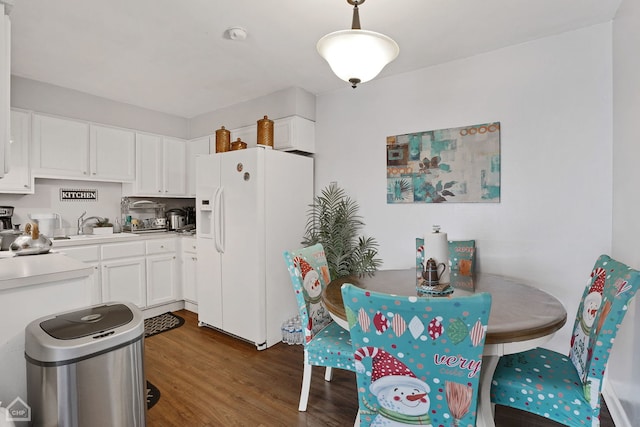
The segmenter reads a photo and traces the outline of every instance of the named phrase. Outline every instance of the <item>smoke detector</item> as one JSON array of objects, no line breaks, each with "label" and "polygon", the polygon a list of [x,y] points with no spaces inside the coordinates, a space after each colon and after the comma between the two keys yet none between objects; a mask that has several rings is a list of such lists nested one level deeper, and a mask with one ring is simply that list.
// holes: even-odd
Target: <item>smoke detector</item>
[{"label": "smoke detector", "polygon": [[225,38],[232,40],[242,41],[246,39],[248,34],[247,30],[241,27],[231,27],[226,30],[224,34]]}]

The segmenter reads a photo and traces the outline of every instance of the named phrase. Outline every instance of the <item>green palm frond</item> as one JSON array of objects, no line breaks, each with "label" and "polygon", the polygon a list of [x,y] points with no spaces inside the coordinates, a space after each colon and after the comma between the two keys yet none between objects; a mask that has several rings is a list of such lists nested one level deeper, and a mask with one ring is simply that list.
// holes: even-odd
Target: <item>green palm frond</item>
[{"label": "green palm frond", "polygon": [[360,237],[359,233],[364,224],[363,218],[358,214],[359,204],[349,196],[333,182],[318,195],[309,209],[305,233],[302,244],[309,245],[319,243],[323,245],[332,279],[350,275],[372,275],[382,263],[381,259],[376,258],[378,245],[375,239]]}]

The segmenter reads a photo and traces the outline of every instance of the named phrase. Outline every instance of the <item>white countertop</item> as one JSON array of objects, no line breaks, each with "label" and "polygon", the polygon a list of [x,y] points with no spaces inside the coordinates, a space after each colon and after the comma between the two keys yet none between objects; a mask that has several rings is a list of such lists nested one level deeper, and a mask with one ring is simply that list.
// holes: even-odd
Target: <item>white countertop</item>
[{"label": "white countertop", "polygon": [[151,239],[166,238],[179,236],[190,237],[196,237],[190,235],[168,231],[166,232],[140,233],[117,233],[105,235],[93,235],[73,236],[69,239],[56,239],[52,240],[54,248],[60,248],[72,246],[76,246],[96,244],[113,243],[125,241],[147,240]]},{"label": "white countertop", "polygon": [[195,235],[172,232],[159,232],[157,233],[116,233],[108,235],[92,235],[80,236],[71,239],[53,240],[53,250],[47,254],[23,256],[16,256],[8,251],[0,251],[0,291],[15,288],[72,279],[91,275],[94,268],[90,265],[66,256],[62,253],[56,253],[66,247],[111,243],[126,241],[146,240],[178,237],[195,238]]},{"label": "white countertop", "polygon": [[72,279],[89,276],[93,273],[93,267],[89,265],[61,254],[51,252],[46,254],[10,257],[0,257],[0,291],[15,288]]}]

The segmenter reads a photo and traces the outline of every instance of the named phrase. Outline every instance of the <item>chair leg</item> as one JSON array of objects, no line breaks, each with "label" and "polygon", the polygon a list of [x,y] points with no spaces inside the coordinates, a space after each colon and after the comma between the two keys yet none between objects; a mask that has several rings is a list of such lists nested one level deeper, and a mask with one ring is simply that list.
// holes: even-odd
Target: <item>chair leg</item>
[{"label": "chair leg", "polygon": [[332,379],[333,371],[332,367],[326,367],[325,374],[325,381],[331,381]]},{"label": "chair leg", "polygon": [[306,411],[307,407],[308,399],[310,388],[312,369],[312,365],[305,363],[303,371],[303,379],[301,392],[299,404],[299,411]]}]

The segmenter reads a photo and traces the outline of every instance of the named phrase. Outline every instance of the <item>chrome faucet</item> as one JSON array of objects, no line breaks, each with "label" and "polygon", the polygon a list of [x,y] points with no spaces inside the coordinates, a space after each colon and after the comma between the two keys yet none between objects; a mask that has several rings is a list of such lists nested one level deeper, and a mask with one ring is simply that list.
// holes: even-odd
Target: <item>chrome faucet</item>
[{"label": "chrome faucet", "polygon": [[78,235],[83,234],[82,226],[84,218],[85,214],[86,216],[86,211],[85,211],[78,217],[77,222],[77,233]]},{"label": "chrome faucet", "polygon": [[76,233],[80,235],[85,234],[84,229],[87,224],[90,220],[94,220],[97,222],[103,222],[105,218],[97,216],[92,216],[85,218],[84,217],[85,213],[86,215],[86,210],[78,219],[78,233]]}]

